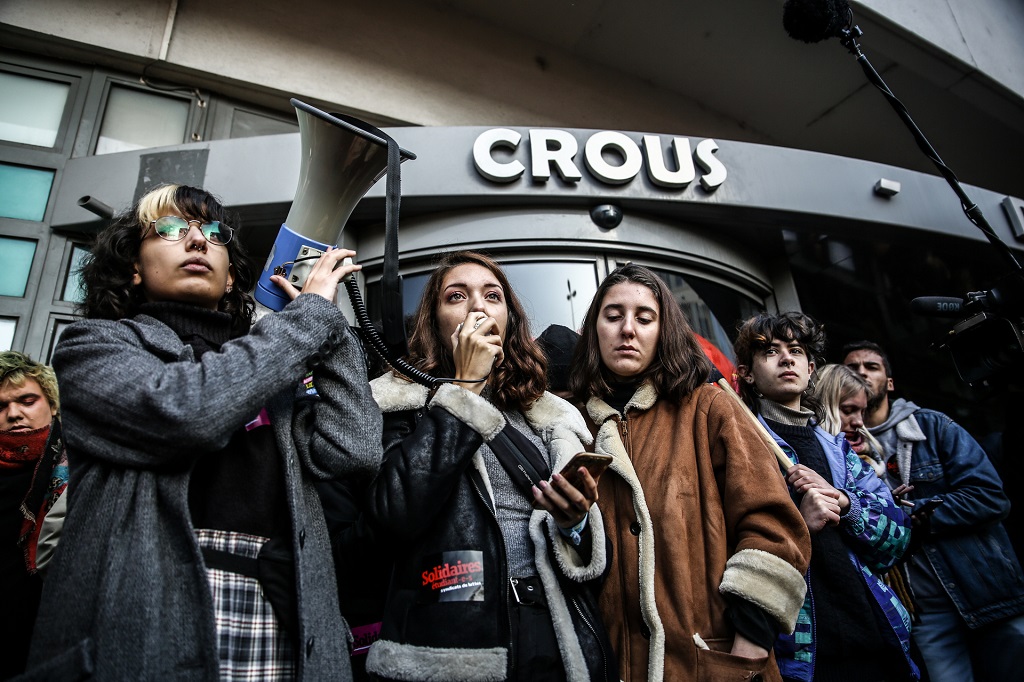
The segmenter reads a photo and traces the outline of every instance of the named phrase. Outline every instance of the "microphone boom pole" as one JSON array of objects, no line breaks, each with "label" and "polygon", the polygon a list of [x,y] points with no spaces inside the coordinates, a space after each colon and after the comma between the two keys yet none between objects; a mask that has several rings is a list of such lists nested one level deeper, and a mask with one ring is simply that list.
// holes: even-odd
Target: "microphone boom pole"
[{"label": "microphone boom pole", "polygon": [[919,147],[932,162],[960,200],[961,206],[968,220],[981,230],[1011,268],[1019,274],[1024,273],[1020,264],[1010,249],[995,233],[979,206],[971,200],[953,172],[942,160],[902,103],[892,92],[863,52],[856,39],[864,34],[858,26],[853,25],[851,8],[847,25],[839,31],[839,42],[853,54],[870,82],[879,89],[910,131]]}]

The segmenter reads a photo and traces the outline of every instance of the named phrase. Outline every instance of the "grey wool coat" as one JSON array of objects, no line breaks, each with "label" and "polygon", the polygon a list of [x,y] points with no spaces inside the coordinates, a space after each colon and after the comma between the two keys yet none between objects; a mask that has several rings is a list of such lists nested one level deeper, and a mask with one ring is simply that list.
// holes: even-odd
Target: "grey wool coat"
[{"label": "grey wool coat", "polygon": [[[87,320],[72,324],[63,334],[53,359],[60,386],[71,473],[69,509],[64,535],[48,574],[31,651],[26,679],[175,680],[217,680],[219,675],[212,602],[188,507],[189,475],[197,458],[226,446],[232,433],[267,408],[281,458],[292,529],[300,620],[297,672],[300,680],[351,680],[347,643],[351,635],[339,612],[329,540],[313,481],[379,465],[382,421],[368,387],[363,350],[334,303],[308,293],[256,323],[250,333],[195,361],[192,350],[165,324],[144,315],[121,321]],[[294,403],[297,386],[311,364],[319,400]]]}]

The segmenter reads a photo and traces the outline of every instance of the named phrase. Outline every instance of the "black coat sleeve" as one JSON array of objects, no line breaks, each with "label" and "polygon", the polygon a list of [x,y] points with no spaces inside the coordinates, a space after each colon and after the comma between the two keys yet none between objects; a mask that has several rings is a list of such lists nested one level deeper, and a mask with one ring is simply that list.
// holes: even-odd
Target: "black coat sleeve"
[{"label": "black coat sleeve", "polygon": [[419,411],[407,411],[384,414],[384,456],[382,465],[370,486],[368,507],[370,516],[377,527],[396,539],[415,537],[431,525],[484,440],[480,433],[443,408],[434,406]]}]

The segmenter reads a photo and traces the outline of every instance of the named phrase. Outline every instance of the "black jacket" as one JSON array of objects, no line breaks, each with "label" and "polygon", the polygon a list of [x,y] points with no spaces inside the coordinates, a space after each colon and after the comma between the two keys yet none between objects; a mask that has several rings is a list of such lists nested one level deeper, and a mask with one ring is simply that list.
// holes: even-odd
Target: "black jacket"
[{"label": "black jacket", "polygon": [[[494,512],[493,494],[479,449],[505,426],[504,416],[489,402],[459,387],[443,385],[428,403],[426,388],[386,375],[372,382],[373,394],[385,415],[384,464],[370,487],[369,514],[380,533],[389,539],[398,553],[380,639],[371,649],[366,669],[390,679],[500,680],[508,677],[510,660],[510,593],[504,540]],[[567,677],[571,680],[611,679],[617,669],[590,588],[604,574],[608,553],[600,512],[594,507],[589,515],[590,549],[581,553],[561,536],[548,512],[534,511],[530,521],[530,536],[534,544],[536,571],[544,586]],[[524,416],[546,445],[555,472],[591,438],[576,408],[550,394],[544,394]]]}]

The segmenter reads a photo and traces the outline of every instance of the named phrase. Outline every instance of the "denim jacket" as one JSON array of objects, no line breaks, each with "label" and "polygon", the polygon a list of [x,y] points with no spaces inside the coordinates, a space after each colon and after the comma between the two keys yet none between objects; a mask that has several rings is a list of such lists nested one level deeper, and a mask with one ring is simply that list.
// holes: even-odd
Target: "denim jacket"
[{"label": "denim jacket", "polygon": [[961,427],[943,413],[917,407],[901,399],[894,402],[892,411],[914,411],[896,424],[897,442],[896,456],[902,473],[901,478],[914,485],[913,498],[919,500],[937,497],[945,501],[931,513],[921,550],[968,626],[974,628],[1024,612],[1024,575],[1001,522],[1009,513],[1010,505],[997,472],[978,443]]},{"label": "denim jacket", "polygon": [[[869,466],[863,463],[850,448],[843,435],[833,436],[817,425],[813,430],[825,453],[831,471],[832,485],[846,493],[851,505],[841,519],[840,528],[845,532],[849,558],[863,578],[882,615],[900,644],[911,673],[909,679],[918,679],[919,672],[909,655],[910,633],[910,617],[900,600],[884,583],[878,575],[894,565],[906,549],[910,535],[909,516],[895,504],[887,487]],[[815,633],[815,610],[808,569],[807,579],[808,591],[794,634],[781,634],[775,645],[775,654],[782,675],[787,679],[809,682],[814,677]],[[799,461],[794,450],[769,428],[769,432],[794,463]]]}]

